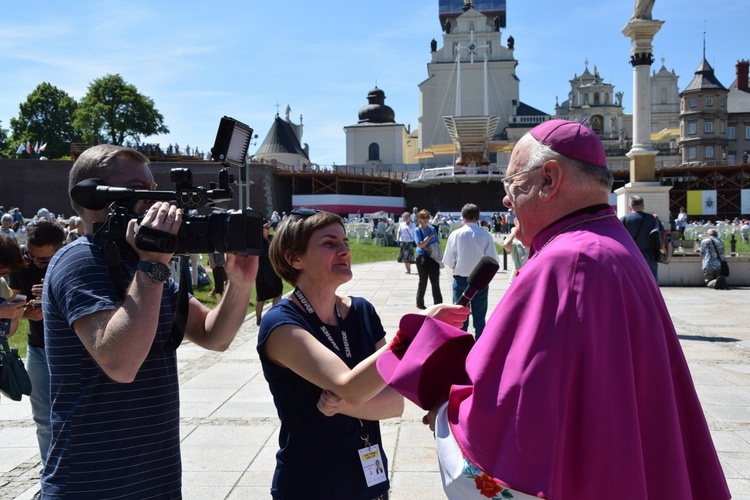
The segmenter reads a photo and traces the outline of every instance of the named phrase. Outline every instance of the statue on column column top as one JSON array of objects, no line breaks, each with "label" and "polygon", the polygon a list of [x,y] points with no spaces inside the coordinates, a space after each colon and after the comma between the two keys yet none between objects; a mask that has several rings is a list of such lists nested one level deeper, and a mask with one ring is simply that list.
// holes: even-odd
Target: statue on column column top
[{"label": "statue on column column top", "polygon": [[652,20],[652,11],[655,1],[656,0],[635,0],[635,3],[633,15],[630,21],[639,19],[646,20]]}]

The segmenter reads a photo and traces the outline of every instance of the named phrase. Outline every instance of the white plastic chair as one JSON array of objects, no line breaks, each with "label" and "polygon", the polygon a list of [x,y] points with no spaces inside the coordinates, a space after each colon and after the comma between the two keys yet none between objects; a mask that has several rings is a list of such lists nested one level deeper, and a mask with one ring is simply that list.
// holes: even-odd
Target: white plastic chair
[{"label": "white plastic chair", "polygon": [[359,245],[361,239],[364,239],[364,244],[370,244],[370,234],[369,227],[365,224],[361,224],[357,226],[357,238],[356,240]]},{"label": "white plastic chair", "polygon": [[374,233],[374,242],[375,246],[387,246],[386,234],[385,231],[381,230],[375,230]]},{"label": "white plastic chair", "polygon": [[350,240],[355,239],[358,237],[357,229],[356,224],[350,223],[346,225],[347,236]]}]

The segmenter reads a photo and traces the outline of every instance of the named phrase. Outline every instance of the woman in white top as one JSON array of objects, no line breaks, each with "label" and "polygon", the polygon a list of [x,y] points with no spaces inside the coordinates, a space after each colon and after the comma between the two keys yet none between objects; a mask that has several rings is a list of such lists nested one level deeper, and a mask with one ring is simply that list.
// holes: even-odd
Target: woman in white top
[{"label": "woman in white top", "polygon": [[405,264],[406,274],[410,274],[411,264],[415,263],[415,242],[414,237],[416,228],[415,224],[411,221],[411,214],[408,212],[404,212],[398,227],[397,236],[397,240],[400,244],[400,251],[398,261]]}]

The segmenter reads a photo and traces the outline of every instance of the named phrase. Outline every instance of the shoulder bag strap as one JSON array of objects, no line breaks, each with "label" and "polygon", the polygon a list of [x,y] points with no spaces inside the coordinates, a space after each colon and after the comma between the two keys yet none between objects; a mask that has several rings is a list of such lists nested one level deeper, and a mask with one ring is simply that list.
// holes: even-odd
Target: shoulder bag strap
[{"label": "shoulder bag strap", "polygon": [[725,260],[723,259],[722,259],[718,251],[718,249],[713,240],[713,238],[710,238],[711,243],[714,248],[714,250],[716,254],[717,259],[718,259],[722,262]]}]

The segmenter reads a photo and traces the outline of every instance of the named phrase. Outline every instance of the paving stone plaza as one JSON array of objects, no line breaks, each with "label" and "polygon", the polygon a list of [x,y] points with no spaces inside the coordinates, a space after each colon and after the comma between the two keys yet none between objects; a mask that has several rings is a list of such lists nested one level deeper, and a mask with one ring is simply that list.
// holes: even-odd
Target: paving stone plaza
[{"label": "paving stone plaza", "polygon": [[[208,352],[186,343],[179,349],[183,478],[183,497],[188,500],[240,499],[244,500],[269,498],[279,423],[256,351],[257,328],[253,317],[249,317],[229,350],[223,353]],[[750,301],[750,287],[719,291],[704,288],[662,287],[662,292],[678,332],[733,498],[750,500],[750,327],[744,313]],[[391,462],[391,500],[410,500],[443,498],[432,434],[421,422],[423,411],[407,401],[403,417],[382,422],[385,450]],[[28,398],[18,403],[3,398],[0,404],[0,499],[31,499],[38,490],[39,453]],[[407,312],[415,312],[416,274],[404,274],[403,265],[394,262],[354,265],[354,279],[340,288],[341,293],[365,297],[375,304],[390,338],[396,332],[399,319]],[[508,287],[509,271],[501,270],[490,285],[490,312]],[[451,275],[444,270],[440,279],[444,297],[451,297]]]}]

